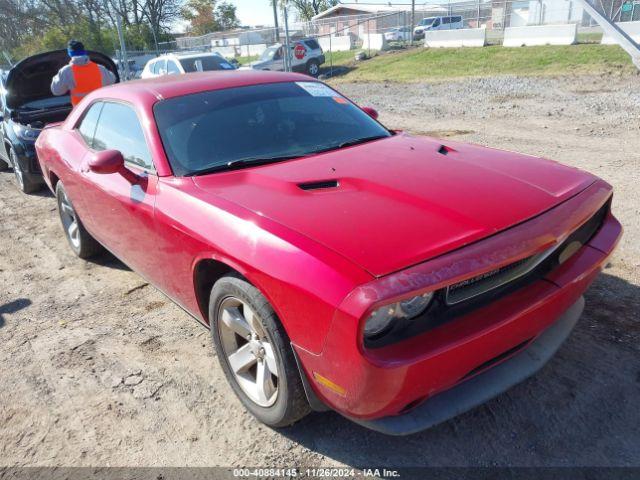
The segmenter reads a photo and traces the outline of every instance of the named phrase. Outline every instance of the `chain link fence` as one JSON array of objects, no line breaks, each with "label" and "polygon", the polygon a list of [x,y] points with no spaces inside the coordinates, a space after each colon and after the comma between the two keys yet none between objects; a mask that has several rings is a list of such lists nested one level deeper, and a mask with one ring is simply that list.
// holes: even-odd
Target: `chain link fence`
[{"label": "chain link fence", "polygon": [[[439,5],[426,4],[416,7],[414,15],[406,4],[366,7],[375,11],[347,15],[333,14],[317,17],[309,22],[289,22],[290,58],[294,70],[308,71],[309,62],[319,62],[320,72],[329,76],[344,69],[354,61],[373,56],[382,51],[406,49],[411,46],[424,46],[423,38],[415,33],[415,28],[439,18],[437,29],[459,29],[486,28],[488,44],[501,44],[505,27],[556,24],[577,24],[581,33],[578,41],[597,42],[602,31],[574,0],[461,0],[445,2]],[[286,40],[286,33],[283,28],[255,28],[211,33],[200,36],[187,36],[178,38],[173,42],[162,44],[155,51],[127,51],[131,79],[139,76],[147,61],[165,53],[214,52],[245,68],[253,64],[257,69],[284,70],[286,65],[284,44]],[[626,7],[617,0],[599,0],[605,10],[609,10],[621,20],[633,20],[634,13],[622,15]],[[320,56],[314,44],[304,43],[307,56],[298,51],[302,58],[297,58],[295,48],[299,43],[314,40],[322,50]],[[122,64],[124,56],[118,51],[117,60]],[[349,9],[355,9],[355,3]]]}]

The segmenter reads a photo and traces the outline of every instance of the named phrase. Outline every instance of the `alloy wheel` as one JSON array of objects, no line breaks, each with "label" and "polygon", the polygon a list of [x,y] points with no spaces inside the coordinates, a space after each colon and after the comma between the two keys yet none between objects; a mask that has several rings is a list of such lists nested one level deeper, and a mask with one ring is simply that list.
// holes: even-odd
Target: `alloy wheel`
[{"label": "alloy wheel", "polygon": [[80,248],[80,234],[78,222],[76,214],[65,192],[62,191],[59,203],[60,207],[60,214],[63,226],[71,244],[77,249]]},{"label": "alloy wheel", "polygon": [[244,393],[256,404],[263,407],[269,407],[275,403],[278,393],[278,379],[279,371],[272,343],[269,338],[260,320],[250,306],[245,302],[235,297],[228,297],[221,302],[218,312],[218,326],[220,338],[226,360],[238,384]]},{"label": "alloy wheel", "polygon": [[316,76],[319,72],[319,65],[315,63],[311,63],[309,67],[309,74],[312,76]]}]

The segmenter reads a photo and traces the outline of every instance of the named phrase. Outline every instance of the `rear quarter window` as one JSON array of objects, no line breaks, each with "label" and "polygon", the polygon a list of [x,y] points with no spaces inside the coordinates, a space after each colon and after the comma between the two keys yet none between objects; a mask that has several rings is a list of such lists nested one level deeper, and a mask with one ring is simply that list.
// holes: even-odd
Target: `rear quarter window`
[{"label": "rear quarter window", "polygon": [[320,45],[319,44],[316,40],[312,39],[311,40],[307,40],[304,42],[310,49],[315,50],[320,49]]}]

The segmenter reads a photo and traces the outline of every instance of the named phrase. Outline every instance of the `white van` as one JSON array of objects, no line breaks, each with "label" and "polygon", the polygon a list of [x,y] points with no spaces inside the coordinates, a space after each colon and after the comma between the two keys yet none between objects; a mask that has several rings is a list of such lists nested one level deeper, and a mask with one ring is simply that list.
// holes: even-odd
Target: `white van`
[{"label": "white van", "polygon": [[447,30],[460,29],[464,28],[463,18],[459,15],[452,16],[440,16],[423,18],[414,29],[414,39],[418,40],[424,38],[424,32],[428,30],[430,31],[437,30]]}]

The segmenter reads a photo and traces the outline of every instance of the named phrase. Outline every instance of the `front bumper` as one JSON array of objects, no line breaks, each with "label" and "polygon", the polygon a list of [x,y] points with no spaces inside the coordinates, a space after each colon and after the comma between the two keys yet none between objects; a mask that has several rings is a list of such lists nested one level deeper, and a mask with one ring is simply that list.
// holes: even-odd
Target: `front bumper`
[{"label": "front bumper", "polygon": [[584,308],[584,298],[580,297],[578,301],[565,312],[554,324],[508,359],[497,365],[424,402],[406,414],[371,420],[351,419],[367,428],[391,435],[406,435],[418,432],[448,420],[486,402],[535,374],[539,370],[550,360],[572,331]]},{"label": "front bumper", "polygon": [[20,164],[22,172],[29,175],[33,179],[42,178],[42,173],[36,154],[34,144],[20,144],[11,146],[16,154],[17,160]]},{"label": "front bumper", "polygon": [[[371,305],[429,289],[436,290],[460,280],[483,265],[508,264],[535,251],[540,251],[583,224],[611,198],[611,187],[599,180],[581,193],[548,212],[500,234],[407,270],[374,281],[355,290],[337,310],[320,355],[316,355],[296,347],[304,371],[316,395],[329,407],[363,424],[372,426],[394,424],[388,417],[404,417],[409,412],[470,381],[474,377],[497,366],[525,347],[534,343],[568,312],[575,313],[575,306],[598,274],[617,243],[622,230],[618,221],[609,213],[597,233],[565,262],[539,279],[435,328],[392,345],[371,349],[363,347],[360,330],[361,322]],[[453,408],[449,413],[462,411],[489,397],[486,393]],[[492,397],[517,382],[514,375],[490,392]],[[438,419],[448,418],[446,411],[423,423],[425,428]],[[320,382],[317,378],[327,379],[332,383]],[[341,387],[337,389],[326,388],[332,384]]]}]

